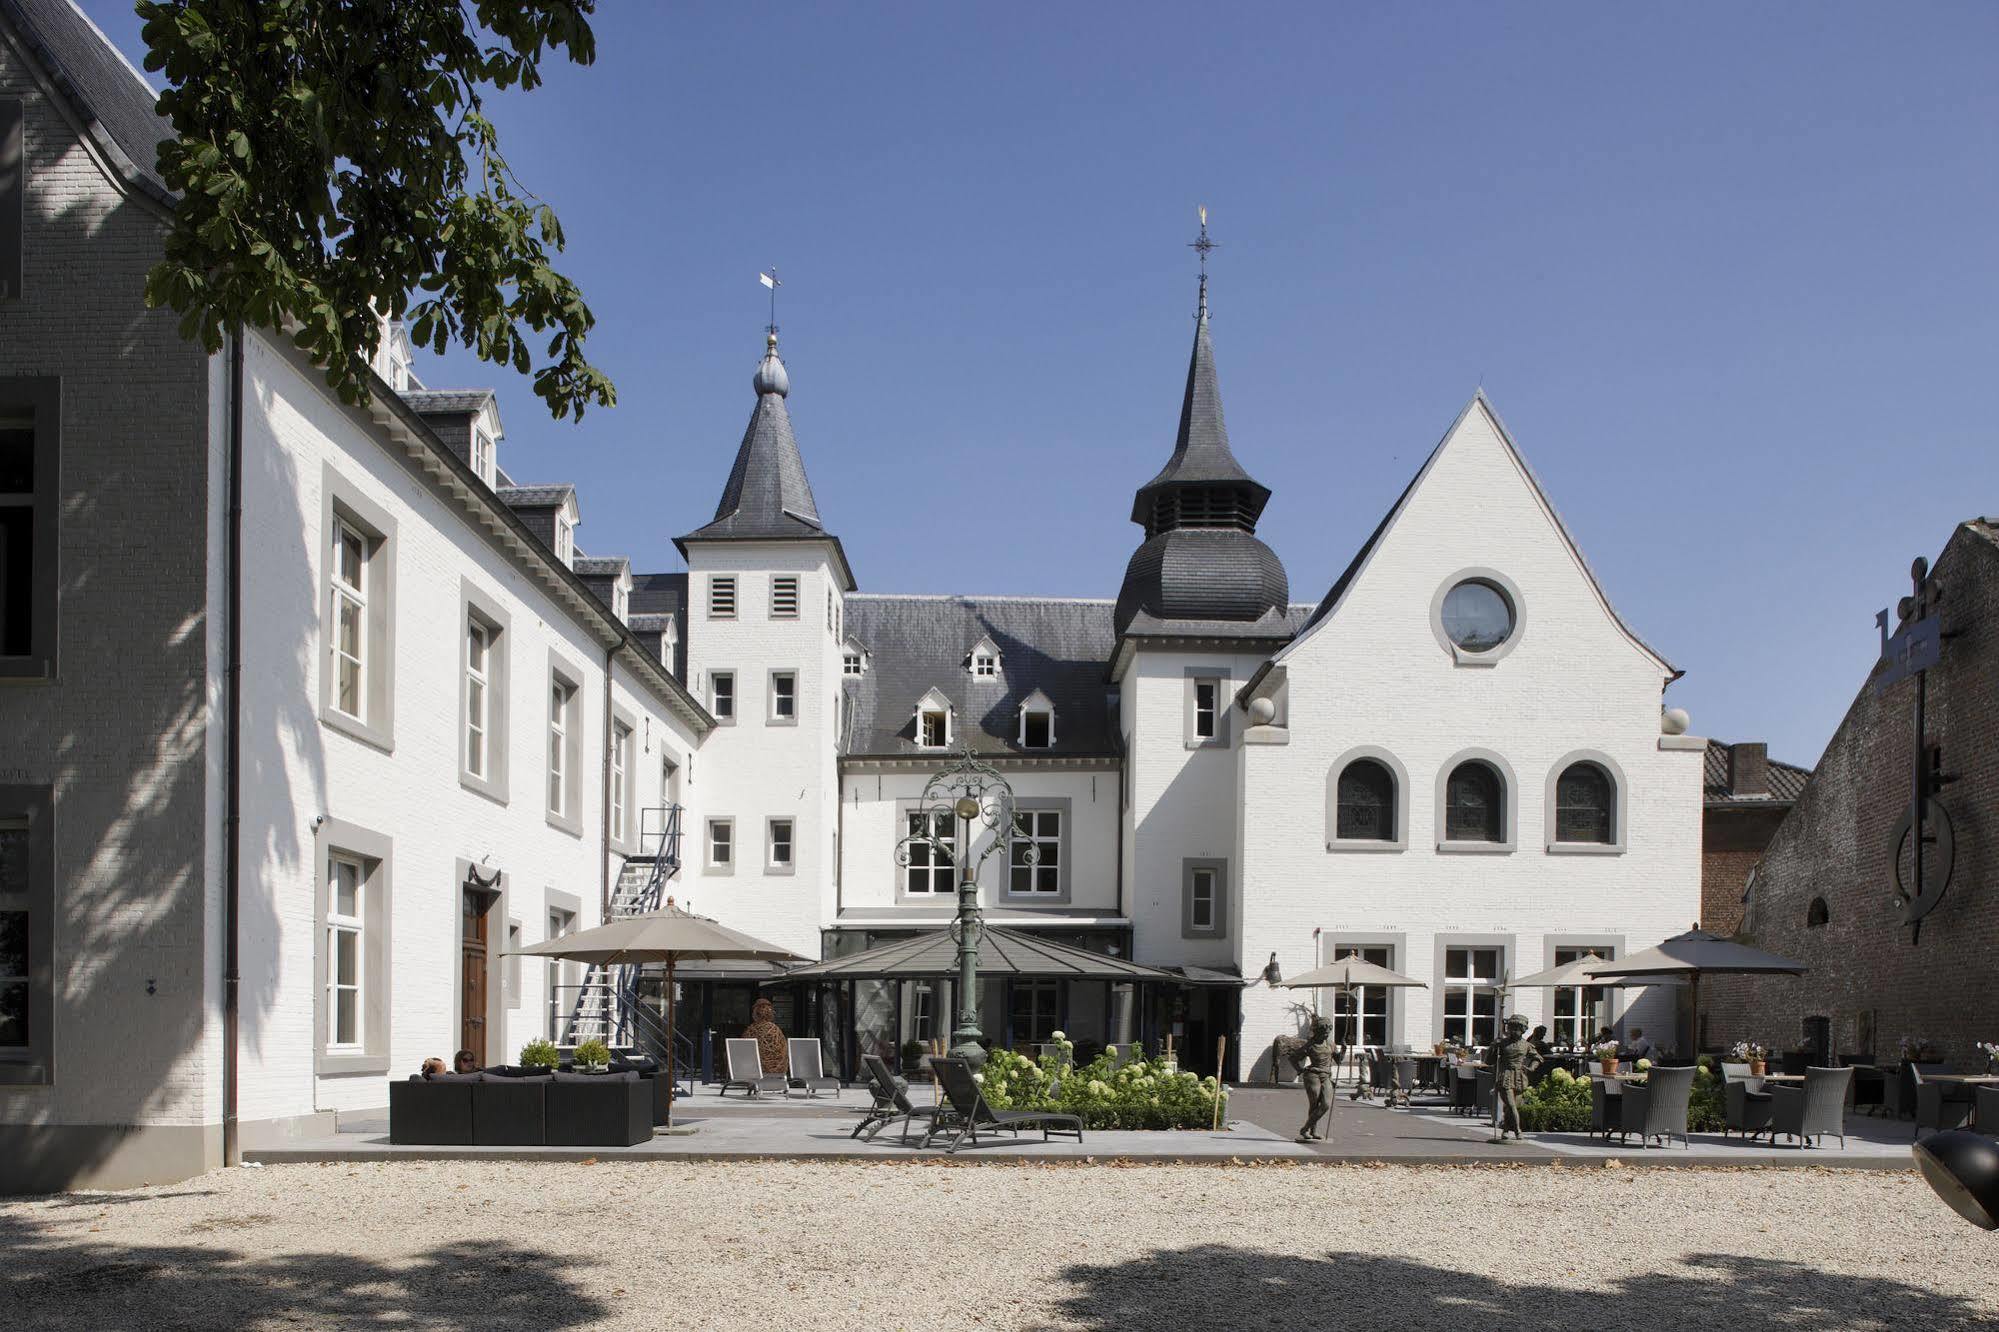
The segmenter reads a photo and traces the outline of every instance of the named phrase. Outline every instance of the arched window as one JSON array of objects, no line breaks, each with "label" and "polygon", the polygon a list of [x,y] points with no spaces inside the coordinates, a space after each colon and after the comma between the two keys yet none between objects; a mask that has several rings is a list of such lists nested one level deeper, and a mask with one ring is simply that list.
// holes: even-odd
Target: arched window
[{"label": "arched window", "polygon": [[1616,804],[1615,785],[1609,773],[1595,762],[1582,761],[1571,764],[1558,776],[1556,788],[1555,838],[1556,842],[1612,844],[1615,840],[1614,815]]},{"label": "arched window", "polygon": [[1360,758],[1347,764],[1338,776],[1335,838],[1344,840],[1394,841],[1398,833],[1395,826],[1396,806],[1395,777],[1384,764],[1374,759]]},{"label": "arched window", "polygon": [[1808,907],[1806,922],[1807,928],[1816,928],[1825,926],[1829,921],[1829,910],[1824,897],[1814,897]]},{"label": "arched window", "polygon": [[1461,764],[1450,773],[1446,789],[1445,839],[1449,841],[1489,842],[1498,843],[1505,841],[1504,784],[1498,772],[1484,761],[1472,760]]}]

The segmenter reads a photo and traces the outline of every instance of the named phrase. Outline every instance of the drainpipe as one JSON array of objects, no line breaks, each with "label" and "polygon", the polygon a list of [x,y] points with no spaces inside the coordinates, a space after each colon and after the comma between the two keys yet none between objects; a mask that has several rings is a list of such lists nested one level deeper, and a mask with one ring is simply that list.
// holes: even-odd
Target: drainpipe
[{"label": "drainpipe", "polygon": [[[605,685],[603,709],[601,783],[602,787],[601,820],[600,890],[601,894],[600,922],[608,922],[611,902],[611,881],[609,859],[611,852],[611,790],[613,726],[613,667],[618,644],[614,643],[605,649]],[[628,784],[634,780],[635,774],[628,770],[626,777]]]},{"label": "drainpipe", "polygon": [[240,925],[242,602],[242,549],[245,361],[243,324],[239,321],[230,336],[227,505],[226,772],[223,943],[222,1152],[224,1166],[241,1165],[238,1117],[240,1001]]}]

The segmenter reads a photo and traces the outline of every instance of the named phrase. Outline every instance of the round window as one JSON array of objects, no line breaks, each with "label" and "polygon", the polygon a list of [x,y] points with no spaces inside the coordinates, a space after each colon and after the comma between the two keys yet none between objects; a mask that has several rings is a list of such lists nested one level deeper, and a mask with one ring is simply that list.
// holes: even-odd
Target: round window
[{"label": "round window", "polygon": [[1508,595],[1494,583],[1481,579],[1469,579],[1455,585],[1445,596],[1441,608],[1441,619],[1444,632],[1457,647],[1466,652],[1483,653],[1499,648],[1512,636],[1516,623],[1515,609]]}]

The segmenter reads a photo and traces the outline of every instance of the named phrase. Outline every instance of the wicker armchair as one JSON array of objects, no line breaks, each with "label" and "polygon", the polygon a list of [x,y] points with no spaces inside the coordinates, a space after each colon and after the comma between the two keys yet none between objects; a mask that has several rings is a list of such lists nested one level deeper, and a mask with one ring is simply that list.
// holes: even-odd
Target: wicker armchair
[{"label": "wicker armchair", "polygon": [[1910,1065],[1909,1069],[1914,1088],[1914,1125],[1912,1136],[1919,1136],[1926,1128],[1935,1131],[1965,1127],[1969,1123],[1974,1104],[1970,1087],[1960,1084],[1944,1084],[1928,1080],[1926,1074],[1952,1071],[1948,1065]]},{"label": "wicker armchair", "polygon": [[1771,1129],[1772,1099],[1764,1079],[1750,1076],[1747,1063],[1723,1063],[1725,1124],[1724,1135],[1739,1131],[1750,1137],[1755,1137]]},{"label": "wicker armchair", "polygon": [[1803,1087],[1773,1086],[1770,1093],[1769,1127],[1773,1137],[1779,1133],[1798,1139],[1802,1145],[1811,1145],[1814,1137],[1838,1136],[1845,1147],[1844,1121],[1845,1103],[1854,1074],[1852,1067],[1838,1068],[1813,1067],[1807,1069]]},{"label": "wicker armchair", "polygon": [[1611,1134],[1621,1132],[1626,1098],[1621,1084],[1597,1078],[1591,1080],[1592,1114],[1590,1131],[1592,1135],[1602,1134],[1607,1140]]},{"label": "wicker armchair", "polygon": [[1989,1135],[1999,1135],[1999,1087],[1981,1086],[1976,1089],[1975,1108],[1975,1126],[1979,1132]]},{"label": "wicker armchair", "polygon": [[1697,1070],[1689,1065],[1675,1068],[1652,1067],[1645,1083],[1630,1087],[1624,1094],[1623,1116],[1619,1129],[1620,1144],[1633,1132],[1640,1136],[1642,1145],[1649,1146],[1652,1138],[1668,1139],[1675,1134],[1682,1138],[1683,1146],[1690,1148],[1688,1133],[1688,1114],[1692,1086]]}]

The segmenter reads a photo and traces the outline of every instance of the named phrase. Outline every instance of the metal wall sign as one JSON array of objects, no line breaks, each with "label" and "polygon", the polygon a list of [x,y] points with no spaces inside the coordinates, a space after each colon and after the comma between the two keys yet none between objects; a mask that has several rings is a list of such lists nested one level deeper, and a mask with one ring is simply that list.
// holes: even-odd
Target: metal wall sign
[{"label": "metal wall sign", "polygon": [[1940,664],[1943,634],[1936,608],[1944,589],[1931,575],[1927,561],[1919,556],[1911,566],[1912,593],[1896,606],[1900,628],[1890,635],[1888,609],[1878,612],[1876,619],[1882,638],[1881,664],[1875,683],[1876,697],[1903,680],[1914,679],[1909,802],[1888,843],[1895,898],[1902,912],[1902,923],[1912,927],[1911,944],[1919,942],[1922,921],[1942,903],[1954,869],[1954,833],[1949,816],[1933,793],[1953,778],[1941,771],[1941,747],[1931,748],[1926,739],[1927,672]]}]

